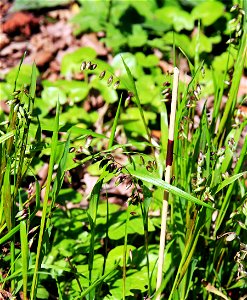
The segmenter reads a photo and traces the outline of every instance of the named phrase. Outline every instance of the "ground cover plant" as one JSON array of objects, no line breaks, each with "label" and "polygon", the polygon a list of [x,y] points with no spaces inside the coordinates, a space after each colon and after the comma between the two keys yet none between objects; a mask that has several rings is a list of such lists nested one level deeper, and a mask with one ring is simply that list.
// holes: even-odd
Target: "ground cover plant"
[{"label": "ground cover plant", "polygon": [[[246,70],[247,41],[246,8],[243,4],[203,1],[197,6],[193,0],[182,3],[175,1],[163,4],[158,1],[100,1],[93,12],[89,1],[78,1],[81,5],[79,12],[72,20],[76,36],[87,30],[105,31],[102,41],[111,48],[112,60],[108,62],[98,55],[96,50],[90,47],[79,48],[63,56],[61,63],[60,77],[55,81],[43,78],[35,64],[25,64],[28,53],[24,53],[19,65],[8,72],[1,83],[1,101],[6,104],[0,114],[0,183],[1,197],[0,231],[1,257],[0,298],[6,299],[245,299],[247,283],[246,262],[247,246],[246,233],[247,225],[246,170],[247,143],[246,134],[246,95],[239,94],[241,77]],[[168,205],[165,227],[164,265],[159,259],[162,208],[167,199]],[[172,122],[171,100],[177,98],[176,117]],[[169,71],[160,56],[161,51],[173,63]],[[180,77],[177,90],[175,80],[177,69],[172,66],[178,66]],[[14,7],[24,9],[25,1],[16,1]],[[161,283],[157,284],[158,267],[162,272]],[[220,25],[224,25],[221,36],[215,32]],[[171,181],[166,175],[171,164]],[[168,133],[174,125],[174,138]],[[217,43],[222,44],[221,50],[214,48]],[[42,5],[38,0],[32,10]],[[214,49],[217,55],[206,55]],[[186,61],[187,71],[181,69]]]}]

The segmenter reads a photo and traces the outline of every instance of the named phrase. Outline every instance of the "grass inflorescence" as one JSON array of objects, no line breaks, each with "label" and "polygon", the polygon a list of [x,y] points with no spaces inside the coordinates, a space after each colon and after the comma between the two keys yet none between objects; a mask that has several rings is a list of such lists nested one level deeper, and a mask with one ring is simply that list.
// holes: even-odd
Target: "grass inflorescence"
[{"label": "grass inflorescence", "polygon": [[[244,289],[247,285],[246,276],[246,264],[247,242],[244,234],[247,230],[246,167],[247,140],[244,132],[247,124],[246,116],[240,109],[237,94],[246,59],[246,28],[243,11],[237,6],[233,8],[237,16],[229,23],[233,26],[229,52],[233,46],[237,52],[233,70],[225,69],[220,80],[211,70],[215,93],[212,103],[203,98],[204,62],[199,63],[197,57],[195,66],[189,61],[191,76],[190,84],[186,85],[176,79],[178,69],[166,75],[160,87],[159,125],[160,138],[153,137],[148,115],[151,106],[143,104],[137,80],[122,55],[121,62],[125,74],[116,75],[93,60],[85,59],[78,67],[88,85],[97,80],[106,86],[109,91],[117,92],[118,100],[110,106],[114,112],[101,133],[72,124],[61,125],[64,113],[61,108],[59,97],[55,109],[51,111],[53,126],[48,131],[36,111],[35,99],[37,74],[33,64],[30,82],[17,90],[18,77],[24,58],[21,62],[14,82],[12,98],[8,103],[10,112],[0,124],[0,189],[1,193],[0,218],[1,269],[0,296],[27,299],[151,299],[221,299],[236,299],[244,296]],[[136,120],[143,130],[141,136],[132,135],[124,126],[129,121],[123,118],[125,110],[137,109]],[[80,172],[90,174],[96,181],[89,195],[82,200],[83,182],[79,176]],[[39,163],[47,165],[47,173],[42,180],[37,172]],[[117,205],[110,199],[119,196],[121,205]],[[227,99],[225,106],[221,109],[223,94]],[[169,114],[171,100],[173,107]]]}]

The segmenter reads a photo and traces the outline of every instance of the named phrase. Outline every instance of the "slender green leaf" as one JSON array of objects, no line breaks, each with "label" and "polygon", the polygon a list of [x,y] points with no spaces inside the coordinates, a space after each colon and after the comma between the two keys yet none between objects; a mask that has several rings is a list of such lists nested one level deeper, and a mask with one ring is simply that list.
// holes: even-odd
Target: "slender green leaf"
[{"label": "slender green leaf", "polygon": [[118,122],[121,108],[122,98],[122,93],[121,95],[118,106],[116,114],[114,120],[112,128],[110,137],[108,147],[109,148],[113,146],[113,143],[115,135]]},{"label": "slender green leaf", "polygon": [[38,243],[37,251],[36,260],[32,285],[30,297],[31,300],[35,300],[36,298],[37,289],[38,283],[38,274],[41,262],[41,249],[42,249],[44,233],[46,228],[46,224],[48,207],[48,202],[50,189],[52,180],[52,176],[55,162],[56,150],[58,141],[59,119],[59,115],[60,105],[58,100],[57,103],[55,122],[55,126],[52,138],[51,147],[51,154],[48,172],[45,195],[44,197],[42,214],[40,228]]},{"label": "slender green leaf", "polygon": [[[28,243],[27,224],[27,223],[25,219],[21,221],[20,222],[20,231],[21,251],[22,269],[23,289],[23,299],[26,300],[27,300],[28,282],[28,264],[29,258]],[[21,197],[19,194],[19,207],[21,211],[23,208]]]},{"label": "slender green leaf", "polygon": [[246,174],[247,174],[247,171],[240,173],[232,176],[226,179],[222,182],[219,185],[216,191],[216,194],[221,190],[228,185],[232,183],[238,179]]},{"label": "slender green leaf", "polygon": [[11,131],[5,134],[0,137],[0,143],[2,143],[15,135],[15,131]]},{"label": "slender green leaf", "polygon": [[147,124],[145,120],[144,113],[141,104],[138,94],[135,82],[133,77],[129,68],[122,57],[122,60],[127,73],[131,83],[131,88],[134,93],[134,95],[136,99],[136,103],[140,113],[142,121],[144,125],[146,133],[150,143],[151,143],[151,138],[149,130]]},{"label": "slender green leaf", "polygon": [[13,219],[12,213],[13,206],[11,194],[10,174],[11,166],[10,161],[8,161],[5,172],[4,177],[2,191],[2,195],[1,200],[4,205],[4,212],[5,218],[7,225],[8,230],[10,231],[12,229],[13,221],[12,223]]},{"label": "slender green leaf", "polygon": [[149,175],[151,174],[144,170],[146,169],[140,170],[134,170],[133,168],[129,167],[128,166],[128,171],[134,176],[142,180],[150,183],[156,186],[163,188],[173,194],[180,197],[197,204],[211,209],[215,209],[212,206],[200,200],[180,189],[167,183],[163,180],[153,175]]}]

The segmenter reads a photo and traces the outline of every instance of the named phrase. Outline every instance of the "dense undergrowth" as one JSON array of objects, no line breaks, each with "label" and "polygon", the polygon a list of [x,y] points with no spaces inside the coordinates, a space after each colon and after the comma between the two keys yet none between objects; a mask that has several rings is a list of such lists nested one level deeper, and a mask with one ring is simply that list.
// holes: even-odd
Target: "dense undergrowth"
[{"label": "dense undergrowth", "polygon": [[[245,134],[247,119],[241,107],[246,100],[237,98],[241,77],[246,66],[246,24],[243,10],[236,6],[231,12],[241,25],[232,31],[227,51],[214,61],[210,71],[210,61],[203,61],[206,52],[196,52],[205,38],[199,30],[195,38],[195,53],[186,48],[179,49],[182,36],[177,33],[172,37],[174,65],[178,65],[184,55],[190,68],[190,80],[188,84],[181,79],[179,85],[174,138],[172,180],[170,185],[163,180],[166,164],[170,102],[172,96],[173,74],[169,72],[163,74],[158,66],[159,60],[154,54],[140,52],[115,54],[111,66],[99,58],[92,48],[83,48],[67,55],[62,59],[61,74],[65,77],[55,82],[42,81],[42,87],[38,83],[39,73],[35,65],[25,65],[25,54],[19,66],[8,73],[2,85],[2,98],[9,106],[9,113],[1,112],[0,161],[0,187],[1,191],[0,222],[1,265],[0,294],[3,299],[83,299],[156,299],[161,291],[164,299],[244,299],[247,285],[246,268],[247,240],[246,164],[247,142]],[[159,292],[155,291],[161,218],[160,214],[165,190],[170,192],[162,284]],[[86,195],[83,185],[85,174],[97,179],[90,195]],[[146,24],[154,30],[161,22],[151,23],[150,16],[145,9]],[[101,110],[92,104],[93,99],[102,97]],[[74,73],[83,73],[84,81],[72,80]],[[82,106],[86,99],[91,99],[89,111]],[[123,46],[113,44],[113,52],[117,53]],[[47,166],[46,174],[41,177],[40,168]],[[140,27],[133,27],[133,34],[139,35]],[[128,37],[132,48],[137,39]],[[186,17],[186,13],[177,8],[176,13]],[[164,13],[160,8],[154,13],[158,16]],[[154,131],[160,131],[160,139],[153,135]],[[109,33],[106,43],[114,41]],[[202,21],[202,26],[207,26],[206,16]],[[99,26],[107,26],[103,22],[97,21]],[[213,95],[213,102],[205,100]],[[142,11],[136,3],[135,10]],[[113,22],[116,31],[119,24]],[[117,41],[127,41],[119,37]],[[176,32],[183,29],[175,27]]]}]

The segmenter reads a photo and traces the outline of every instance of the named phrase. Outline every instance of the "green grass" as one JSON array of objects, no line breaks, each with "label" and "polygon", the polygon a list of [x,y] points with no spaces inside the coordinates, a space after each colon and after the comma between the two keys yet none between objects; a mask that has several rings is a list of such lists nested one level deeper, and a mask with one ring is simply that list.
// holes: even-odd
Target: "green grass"
[{"label": "green grass", "polygon": [[[216,90],[210,119],[206,102],[203,106],[198,124],[194,124],[197,102],[203,93],[203,63],[198,52],[195,61],[195,66],[189,61],[192,77],[189,86],[179,83],[179,98],[175,123],[173,177],[171,185],[163,181],[167,149],[169,105],[161,101],[155,116],[159,115],[161,136],[160,140],[154,140],[151,136],[152,123],[150,117],[152,105],[143,102],[137,78],[125,58],[121,57],[121,67],[126,76],[116,78],[109,67],[106,77],[113,76],[114,83],[120,79],[119,100],[113,104],[108,103],[113,112],[111,119],[106,121],[107,134],[98,134],[91,129],[62,122],[67,111],[62,111],[59,97],[55,109],[50,111],[50,119],[37,116],[35,98],[37,74],[33,64],[30,80],[17,91],[24,56],[16,73],[9,115],[2,116],[0,143],[0,188],[1,192],[0,215],[0,243],[2,248],[1,261],[0,293],[30,299],[126,299],[157,298],[161,292],[163,299],[226,299],[243,297],[246,286],[246,231],[247,227],[246,178],[247,139],[242,137],[247,123],[246,118],[237,116],[238,103],[237,94],[246,59],[246,25],[237,50],[232,78],[228,94],[223,81],[230,76],[227,64],[220,80],[212,69],[212,80]],[[162,283],[159,291],[155,290],[159,247],[160,215],[164,192],[169,191],[169,207]],[[88,208],[77,206],[82,197],[73,184],[78,183],[74,177],[80,170],[99,176],[87,200]],[[117,185],[121,185],[131,196],[120,206],[109,202],[108,183]],[[137,125],[144,129],[140,135],[131,134],[124,114],[128,108],[137,109],[136,123],[132,121],[134,134]],[[102,71],[99,66],[95,71],[83,69],[88,86]],[[38,170],[45,160],[48,164],[48,174],[44,183],[40,184]],[[133,95],[129,107],[125,108],[123,104],[128,95]],[[223,94],[228,98],[224,111],[220,109]],[[109,86],[101,91],[112,93],[113,87]],[[67,197],[73,205],[72,209],[67,207]],[[172,83],[172,74],[164,77]],[[28,191],[27,184],[28,180],[33,183]],[[119,142],[119,136],[123,137],[124,143]],[[46,126],[47,119],[52,126]]]}]

